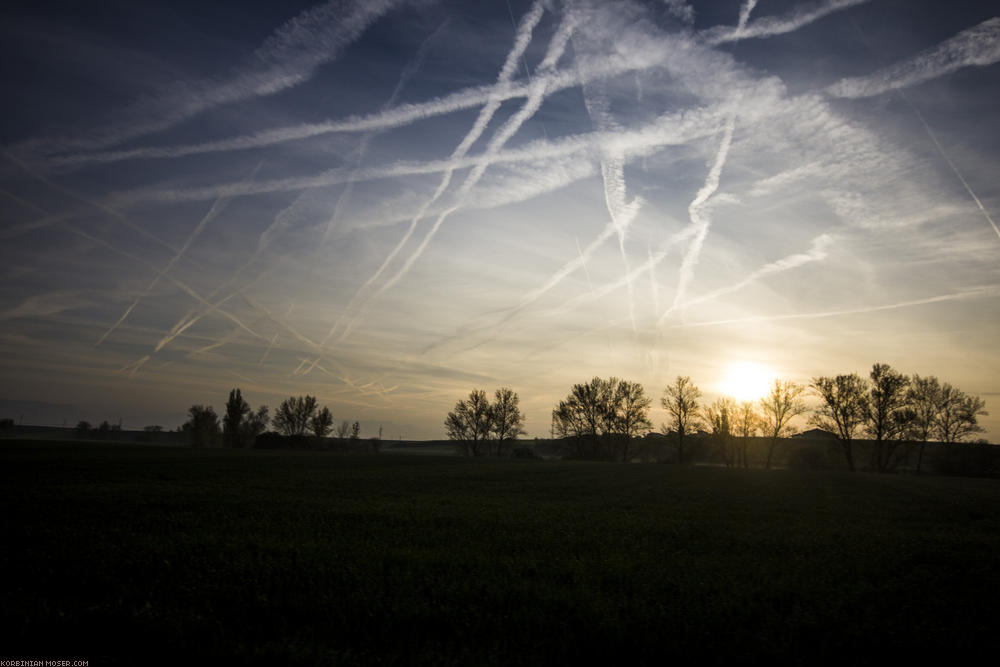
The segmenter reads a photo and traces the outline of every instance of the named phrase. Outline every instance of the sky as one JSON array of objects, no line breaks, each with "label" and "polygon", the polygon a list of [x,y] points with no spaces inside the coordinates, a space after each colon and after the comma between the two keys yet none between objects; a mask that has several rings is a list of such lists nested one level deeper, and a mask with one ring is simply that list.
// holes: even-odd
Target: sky
[{"label": "sky", "polygon": [[1000,15],[994,2],[898,0],[334,0],[325,4],[228,2],[7,2],[0,16],[0,411],[26,423],[122,422],[125,428],[181,425],[191,404],[223,405],[234,386],[255,406],[307,393],[330,407],[336,420],[361,421],[363,437],[441,438],[446,412],[473,389],[509,386],[519,393],[529,436],[548,436],[551,410],[575,383],[613,375],[642,383],[654,401],[653,421],[666,421],[658,399],[675,376],[690,376],[709,402],[723,393],[733,365],[750,364],[786,381],[858,371],[882,361],[907,374],[934,375],[986,400],[985,437],[1000,441]]}]

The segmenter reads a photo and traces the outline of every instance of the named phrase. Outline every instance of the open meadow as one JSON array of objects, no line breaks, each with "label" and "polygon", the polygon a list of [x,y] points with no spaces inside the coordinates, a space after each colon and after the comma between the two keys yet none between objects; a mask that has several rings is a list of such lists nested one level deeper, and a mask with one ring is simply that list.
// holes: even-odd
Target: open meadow
[{"label": "open meadow", "polygon": [[585,660],[608,664],[660,664],[676,656],[711,664],[769,658],[782,663],[828,662],[849,654],[853,664],[879,662],[883,655],[961,654],[997,646],[996,620],[1000,615],[1000,487],[996,480],[549,461],[473,460],[454,457],[366,455],[7,440],[0,443],[3,548],[0,552],[2,657],[60,656],[88,659],[91,665],[162,663],[181,655],[223,656],[258,664],[569,664]]}]

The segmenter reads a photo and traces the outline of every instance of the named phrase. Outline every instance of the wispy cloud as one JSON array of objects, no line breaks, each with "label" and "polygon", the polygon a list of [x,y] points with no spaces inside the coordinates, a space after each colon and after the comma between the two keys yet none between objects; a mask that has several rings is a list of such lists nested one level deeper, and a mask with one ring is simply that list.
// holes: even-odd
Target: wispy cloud
[{"label": "wispy cloud", "polygon": [[[119,319],[111,325],[108,329],[99,339],[95,345],[99,345],[121,325],[138,304],[143,297],[148,295],[156,286],[162,277],[174,267],[191,245],[198,237],[207,225],[221,213],[227,206],[229,199],[221,196],[212,205],[209,210],[202,218],[188,236],[181,248],[153,278],[143,292],[137,296],[133,302],[129,305]],[[263,163],[261,161],[248,176],[248,181],[253,178]]]},{"label": "wispy cloud", "polygon": [[1000,61],[1000,17],[994,17],[961,32],[938,45],[904,61],[883,68],[868,76],[845,78],[827,87],[826,91],[835,97],[854,98],[872,97],[886,92],[919,84],[969,66],[986,66]]},{"label": "wispy cloud", "polygon": [[957,301],[994,298],[1000,295],[1000,289],[996,286],[984,286],[957,292],[901,301],[894,303],[834,310],[776,315],[766,315],[698,322],[683,323],[671,325],[671,328],[693,328],[790,320],[831,318],[836,317],[900,309],[951,301]]},{"label": "wispy cloud", "polygon": [[34,153],[55,153],[76,150],[97,149],[118,144],[126,140],[162,130],[214,107],[276,93],[300,84],[312,77],[318,67],[337,58],[345,47],[360,37],[370,25],[391,9],[403,4],[406,0],[332,0],[304,11],[275,30],[254,53],[254,58],[241,68],[225,76],[193,82],[179,82],[167,87],[155,96],[137,102],[119,113],[113,122],[103,129],[92,129],[83,137],[36,141],[20,147]]},{"label": "wispy cloud", "polygon": [[735,119],[731,116],[726,122],[721,140],[712,165],[701,188],[689,205],[688,210],[694,235],[680,266],[678,285],[675,294],[673,305],[662,314],[659,321],[663,322],[674,312],[683,306],[688,287],[693,278],[696,265],[711,223],[711,217],[707,207],[708,202],[718,189],[722,170],[728,155],[735,127]]},{"label": "wispy cloud", "polygon": [[835,238],[830,234],[822,234],[813,240],[806,252],[792,254],[760,267],[735,283],[709,292],[686,301],[685,307],[714,300],[720,297],[737,292],[764,278],[798,268],[810,263],[824,260],[828,255],[828,250]]},{"label": "wispy cloud", "polygon": [[744,13],[748,16],[756,2],[745,4],[741,10],[740,23],[734,28],[719,26],[703,31],[700,36],[709,44],[719,44],[751,38],[765,38],[793,32],[832,13],[868,2],[868,0],[822,0],[796,6],[792,11],[784,15],[763,17],[747,24]]}]

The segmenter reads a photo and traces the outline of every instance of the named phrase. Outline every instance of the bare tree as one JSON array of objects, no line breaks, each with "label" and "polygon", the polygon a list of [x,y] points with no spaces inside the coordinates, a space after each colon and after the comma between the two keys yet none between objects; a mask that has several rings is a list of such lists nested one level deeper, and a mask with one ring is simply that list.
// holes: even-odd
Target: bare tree
[{"label": "bare tree", "polygon": [[817,377],[812,379],[811,388],[824,401],[810,418],[810,423],[822,429],[836,433],[850,471],[855,472],[853,441],[858,430],[865,421],[865,397],[867,389],[867,381],[855,373],[848,375],[839,375],[835,377]]},{"label": "bare tree", "polygon": [[607,452],[601,448],[601,439],[609,430],[611,415],[611,383],[595,376],[590,382],[573,385],[567,398],[559,403],[552,413],[553,429],[562,437],[571,437],[572,448],[571,455],[578,458],[603,458],[607,456]]},{"label": "bare tree", "polygon": [[941,404],[941,385],[935,376],[923,377],[915,374],[912,379],[907,394],[907,401],[913,410],[914,417],[910,425],[911,431],[920,444],[916,470],[920,472],[927,442],[934,431]]},{"label": "bare tree", "polygon": [[311,416],[309,425],[314,435],[320,438],[326,437],[331,432],[333,421],[333,417],[328,407],[324,407]]},{"label": "bare tree", "polygon": [[343,420],[338,426],[336,430],[336,437],[340,439],[346,439],[350,431],[350,424],[347,420]]},{"label": "bare tree", "polygon": [[357,420],[352,424],[351,428],[350,441],[357,442],[360,438],[360,424]]},{"label": "bare tree", "polygon": [[872,452],[873,467],[881,473],[887,472],[895,466],[896,462],[894,455],[907,432],[909,423],[913,417],[913,412],[908,409],[907,389],[910,383],[909,378],[893,369],[887,364],[875,363],[870,373],[870,382],[865,404],[865,430],[873,441]]},{"label": "bare tree", "polygon": [[489,438],[492,425],[492,409],[484,390],[472,390],[467,400],[461,400],[456,403],[454,410],[448,413],[445,422],[446,431],[449,438],[458,442],[464,454],[468,456],[480,456],[488,452],[486,442]]},{"label": "bare tree", "polygon": [[525,433],[524,424],[524,416],[520,411],[518,394],[509,388],[504,387],[496,390],[494,396],[494,401],[491,407],[491,416],[490,433],[496,442],[496,456],[506,456],[509,452],[512,442]]},{"label": "bare tree", "polygon": [[490,423],[489,404],[484,390],[473,390],[470,394],[468,400],[461,400],[457,402],[453,411],[448,413],[445,422],[448,437],[458,442],[465,456],[478,456],[482,446],[481,442],[488,438]]},{"label": "bare tree", "polygon": [[801,397],[805,390],[803,386],[791,381],[783,381],[775,379],[772,383],[768,394],[760,399],[759,403],[762,419],[762,432],[769,438],[768,442],[765,468],[770,469],[775,451],[781,438],[789,436],[791,430],[790,423],[791,419],[806,412],[807,408]]},{"label": "bare tree", "polygon": [[734,424],[737,418],[737,408],[733,399],[726,397],[721,397],[705,410],[706,419],[712,429],[712,437],[720,451],[727,467],[733,467],[737,462],[737,453],[735,446],[733,434]]},{"label": "bare tree", "polygon": [[696,432],[702,425],[699,414],[701,391],[691,381],[690,377],[677,376],[673,384],[667,387],[661,400],[662,407],[668,411],[671,416],[671,423],[662,425],[662,429],[665,434],[674,434],[674,441],[677,452],[677,463],[685,463],[685,435]]},{"label": "bare tree", "polygon": [[645,393],[643,386],[639,383],[611,378],[609,390],[611,401],[609,408],[609,427],[616,437],[616,457],[625,462],[630,461],[635,453],[630,446],[635,438],[648,432],[654,428],[648,416],[652,400]]},{"label": "bare tree", "polygon": [[317,408],[316,397],[308,396],[291,397],[282,401],[273,419],[273,425],[278,432],[287,436],[299,436],[304,435]]},{"label": "bare tree", "polygon": [[760,417],[752,401],[743,401],[736,409],[734,423],[734,432],[739,437],[740,443],[738,455],[738,465],[745,468],[749,467],[748,458],[749,441],[760,428]]},{"label": "bare tree", "polygon": [[261,405],[256,412],[251,413],[244,421],[242,428],[244,433],[244,440],[247,446],[252,446],[258,436],[265,432],[269,422],[268,407],[265,405]]},{"label": "bare tree", "polygon": [[978,425],[978,416],[986,416],[985,403],[980,397],[967,394],[945,382],[941,388],[941,399],[936,426],[940,439],[947,444],[957,443],[974,434],[982,432],[986,430]]}]

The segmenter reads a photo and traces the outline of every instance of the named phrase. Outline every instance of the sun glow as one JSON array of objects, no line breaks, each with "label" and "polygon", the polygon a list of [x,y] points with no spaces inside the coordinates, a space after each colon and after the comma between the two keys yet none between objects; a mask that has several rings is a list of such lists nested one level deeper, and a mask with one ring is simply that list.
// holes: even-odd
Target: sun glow
[{"label": "sun glow", "polygon": [[726,377],[722,384],[723,393],[732,397],[739,401],[746,401],[755,400],[762,397],[768,392],[770,383],[774,374],[762,365],[750,362],[738,362],[732,364],[728,367]]}]

